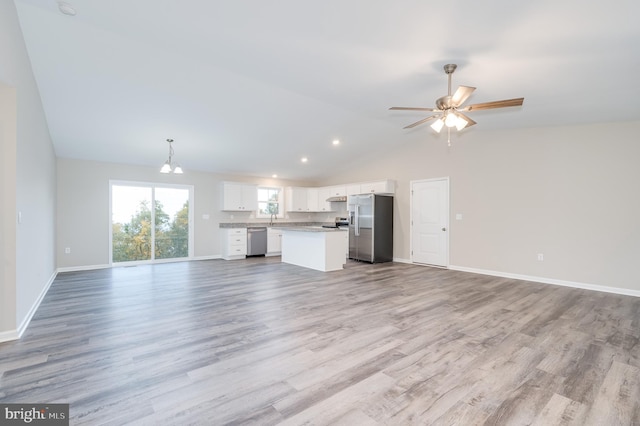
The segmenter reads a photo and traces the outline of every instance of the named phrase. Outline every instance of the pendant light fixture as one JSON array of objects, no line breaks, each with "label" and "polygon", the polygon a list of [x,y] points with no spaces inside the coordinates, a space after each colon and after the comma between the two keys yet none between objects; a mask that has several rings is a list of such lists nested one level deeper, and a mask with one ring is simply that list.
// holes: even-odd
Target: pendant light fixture
[{"label": "pendant light fixture", "polygon": [[174,167],[172,160],[174,153],[173,146],[172,148],[173,139],[165,139],[169,144],[169,155],[168,159],[161,168],[160,171],[162,173],[169,173],[182,174],[183,172],[181,167],[177,162]]}]

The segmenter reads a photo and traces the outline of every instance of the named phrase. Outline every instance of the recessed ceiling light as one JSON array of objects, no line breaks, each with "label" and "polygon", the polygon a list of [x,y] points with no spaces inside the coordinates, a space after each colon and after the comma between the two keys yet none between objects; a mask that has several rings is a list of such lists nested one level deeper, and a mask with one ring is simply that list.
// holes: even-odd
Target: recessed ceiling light
[{"label": "recessed ceiling light", "polygon": [[76,15],[76,11],[69,3],[61,1],[62,2],[58,2],[58,6],[61,13],[66,14],[64,15],[74,16]]},{"label": "recessed ceiling light", "polygon": [[273,174],[272,177],[272,178],[276,178],[279,176],[277,174]]},{"label": "recessed ceiling light", "polygon": [[333,145],[339,145],[340,143],[341,142],[337,139],[336,139],[332,141]]},{"label": "recessed ceiling light", "polygon": [[301,162],[305,163],[308,162],[308,158],[307,157],[303,157],[302,159],[301,157]]}]

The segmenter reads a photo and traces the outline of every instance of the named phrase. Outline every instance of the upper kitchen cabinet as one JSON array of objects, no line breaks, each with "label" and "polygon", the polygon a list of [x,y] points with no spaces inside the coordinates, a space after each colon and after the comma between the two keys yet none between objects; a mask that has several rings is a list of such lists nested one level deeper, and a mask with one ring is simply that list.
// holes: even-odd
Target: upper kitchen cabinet
[{"label": "upper kitchen cabinet", "polygon": [[293,212],[308,212],[308,188],[298,187],[287,187],[285,191],[286,197],[286,211]]},{"label": "upper kitchen cabinet", "polygon": [[385,180],[381,181],[361,183],[361,193],[394,194],[395,192],[395,188],[394,181],[390,180]]},{"label": "upper kitchen cabinet", "polygon": [[222,182],[222,211],[256,211],[258,207],[257,196],[257,185],[253,184],[230,182]]},{"label": "upper kitchen cabinet", "polygon": [[346,196],[347,194],[347,190],[345,185],[341,186],[333,186],[322,188],[322,190],[326,191],[327,198],[332,197],[339,197]]},{"label": "upper kitchen cabinet", "polygon": [[336,187],[322,187],[317,189],[317,212],[327,212],[332,211],[332,207],[331,202],[327,201],[330,197],[339,196],[337,193]]},{"label": "upper kitchen cabinet", "polygon": [[384,180],[380,181],[366,182],[358,184],[351,184],[347,186],[347,195],[365,194],[369,193],[386,194],[395,194],[395,184],[393,180]]},{"label": "upper kitchen cabinet", "polygon": [[320,211],[319,210],[319,188],[307,188],[307,211],[314,212]]},{"label": "upper kitchen cabinet", "polygon": [[320,212],[331,211],[331,207],[330,203],[326,201],[331,195],[328,187],[324,188],[286,187],[286,211],[291,212]]}]

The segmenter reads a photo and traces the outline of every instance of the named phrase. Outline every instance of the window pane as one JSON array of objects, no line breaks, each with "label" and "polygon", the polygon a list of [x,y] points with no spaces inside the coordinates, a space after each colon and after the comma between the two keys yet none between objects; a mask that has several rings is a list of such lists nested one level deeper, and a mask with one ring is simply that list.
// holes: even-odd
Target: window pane
[{"label": "window pane", "polygon": [[151,259],[151,200],[152,196],[151,188],[140,187],[120,186],[112,185],[112,262],[121,262]]},{"label": "window pane", "polygon": [[276,215],[280,214],[279,207],[280,188],[273,188],[263,187],[258,189],[258,216],[269,216],[273,214]]},{"label": "window pane", "polygon": [[160,259],[188,257],[189,213],[189,191],[186,189],[164,188],[155,188],[155,258]]}]

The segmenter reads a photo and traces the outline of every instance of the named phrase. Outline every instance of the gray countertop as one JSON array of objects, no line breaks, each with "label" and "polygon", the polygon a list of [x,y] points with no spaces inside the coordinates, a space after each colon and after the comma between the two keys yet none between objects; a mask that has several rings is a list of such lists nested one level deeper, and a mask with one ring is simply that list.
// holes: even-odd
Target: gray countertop
[{"label": "gray countertop", "polygon": [[306,232],[345,232],[348,230],[345,228],[325,228],[321,226],[294,226],[290,227],[281,227],[279,228],[285,231]]},{"label": "gray countertop", "polygon": [[219,223],[219,228],[239,228],[262,227],[271,227],[275,228],[294,227],[300,227],[319,226],[333,224],[329,222],[295,222],[275,221],[271,226],[268,222],[246,222],[244,223],[240,222],[222,223],[224,222]]}]

